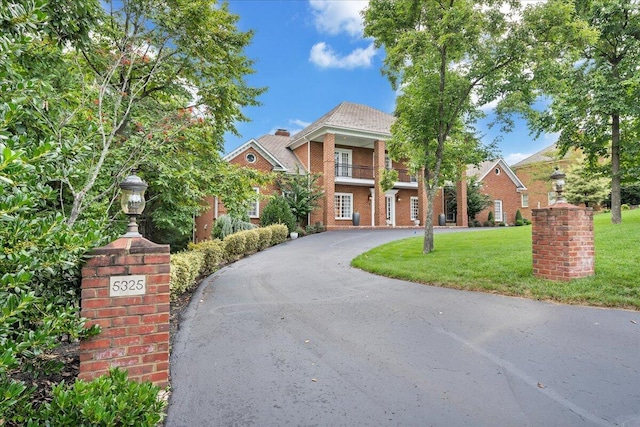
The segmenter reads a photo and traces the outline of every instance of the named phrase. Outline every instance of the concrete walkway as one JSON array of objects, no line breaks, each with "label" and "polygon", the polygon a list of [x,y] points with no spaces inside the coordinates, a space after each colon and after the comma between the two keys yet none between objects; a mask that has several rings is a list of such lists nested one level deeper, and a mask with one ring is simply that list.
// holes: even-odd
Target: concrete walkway
[{"label": "concrete walkway", "polygon": [[353,257],[384,242],[415,235],[413,230],[356,230],[327,232],[287,242],[223,268],[204,282],[191,302],[174,344],[171,363],[172,391],[166,427],[192,426],[640,426],[640,312],[561,305],[432,287],[374,276],[348,266]]}]

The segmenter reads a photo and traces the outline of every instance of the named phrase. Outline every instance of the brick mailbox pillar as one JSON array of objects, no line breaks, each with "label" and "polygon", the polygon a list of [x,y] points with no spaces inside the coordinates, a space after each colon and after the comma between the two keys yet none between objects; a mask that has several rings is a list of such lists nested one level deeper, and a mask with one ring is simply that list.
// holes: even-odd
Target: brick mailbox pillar
[{"label": "brick mailbox pillar", "polygon": [[532,224],[533,272],[536,277],[553,280],[564,281],[594,275],[594,242],[593,211],[589,208],[582,208],[563,202],[559,202],[548,208],[532,209]]},{"label": "brick mailbox pillar", "polygon": [[170,303],[169,282],[170,262],[169,245],[158,245],[140,237],[123,237],[106,246],[94,250],[82,271],[82,316],[88,319],[87,326],[98,324],[102,333],[80,342],[80,379],[89,380],[107,374],[110,368],[117,367],[128,370],[130,380],[149,381],[161,387],[168,386],[169,370],[169,329]]}]

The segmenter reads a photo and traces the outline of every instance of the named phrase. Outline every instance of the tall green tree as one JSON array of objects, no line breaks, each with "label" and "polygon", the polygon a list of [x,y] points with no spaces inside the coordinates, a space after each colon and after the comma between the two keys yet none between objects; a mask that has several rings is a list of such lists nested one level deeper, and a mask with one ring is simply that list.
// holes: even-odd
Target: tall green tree
[{"label": "tall green tree", "polygon": [[584,158],[582,161],[571,166],[566,172],[566,188],[563,194],[568,202],[574,204],[585,204],[586,207],[592,207],[608,199],[610,192],[610,181],[605,174],[604,178],[598,171],[595,171],[584,164]]},{"label": "tall green tree", "polygon": [[203,194],[218,194],[222,161],[220,157],[225,132],[236,132],[235,123],[247,119],[242,113],[242,107],[259,104],[255,98],[265,90],[248,86],[244,78],[253,72],[252,63],[243,53],[253,33],[237,31],[238,17],[230,13],[226,3],[219,4],[214,0],[177,1],[165,3],[146,0],[104,1],[106,12],[89,43],[80,50],[69,53],[69,67],[79,76],[71,85],[81,96],[77,103],[70,105],[60,140],[65,142],[69,153],[59,179],[63,186],[62,199],[68,206],[68,223],[72,226],[81,215],[93,215],[99,203],[110,209],[117,194],[117,184],[134,168],[139,168],[140,175],[150,183],[149,194],[163,203],[150,203],[150,215],[156,228],[169,227],[182,232],[190,228],[192,218],[202,207],[200,203]]},{"label": "tall green tree", "polygon": [[557,8],[575,7],[565,21],[558,20],[549,30],[553,34],[580,24],[582,32],[569,33],[557,39],[550,37],[544,40],[532,66],[532,80],[537,88],[550,98],[548,108],[530,113],[532,126],[538,131],[560,132],[558,143],[564,152],[573,147],[581,148],[589,162],[594,166],[602,156],[610,159],[612,223],[621,223],[621,183],[625,175],[629,177],[639,170],[640,161],[637,144],[640,121],[640,84],[638,77],[637,65],[640,61],[640,5],[637,1],[621,0],[586,0],[572,1],[550,0],[537,8],[527,19],[540,25],[544,18],[556,13]]},{"label": "tall green tree", "polygon": [[282,174],[277,177],[276,184],[283,195],[296,219],[296,225],[303,226],[307,224],[308,216],[315,209],[319,206],[320,199],[322,198],[323,192],[318,182],[321,174],[303,173],[298,168],[293,174]]},{"label": "tall green tree", "polygon": [[384,72],[394,87],[402,91],[396,102],[396,121],[392,128],[392,137],[387,146],[392,157],[408,159],[413,171],[421,171],[428,199],[423,252],[428,253],[433,250],[433,206],[436,193],[446,180],[455,180],[461,175],[463,165],[480,162],[489,153],[481,147],[470,126],[481,113],[478,106],[497,99],[501,94],[500,83],[512,75],[521,75],[525,48],[530,37],[523,23],[517,19],[520,1],[492,1],[452,0],[445,2],[433,0],[372,0],[364,13],[365,35],[374,37],[376,47],[384,47],[386,51]]}]

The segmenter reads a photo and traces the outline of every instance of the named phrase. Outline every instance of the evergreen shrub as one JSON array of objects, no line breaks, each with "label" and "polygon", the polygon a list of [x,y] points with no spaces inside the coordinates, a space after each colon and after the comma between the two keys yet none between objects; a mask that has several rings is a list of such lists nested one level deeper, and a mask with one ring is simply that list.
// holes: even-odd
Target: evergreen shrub
[{"label": "evergreen shrub", "polygon": [[256,228],[259,238],[258,241],[258,250],[263,250],[271,246],[272,234],[273,234],[271,228],[267,227]]},{"label": "evergreen shrub", "polygon": [[245,247],[244,254],[249,254],[254,253],[258,251],[259,239],[259,234],[256,230],[253,229],[249,230],[245,230],[238,233],[243,234],[245,238]]},{"label": "evergreen shrub", "polygon": [[287,226],[280,224],[274,224],[269,226],[272,232],[271,246],[276,245],[285,242],[289,233]]},{"label": "evergreen shrub", "polygon": [[293,231],[296,227],[294,214],[293,214],[289,205],[285,198],[281,196],[274,196],[266,205],[261,214],[260,222],[263,227],[275,224],[284,224],[287,228],[289,232]]},{"label": "evergreen shrub", "polygon": [[195,284],[202,271],[205,264],[205,254],[200,251],[186,251],[171,255],[170,264],[170,295],[172,300],[176,299],[185,291]]},{"label": "evergreen shrub", "polygon": [[246,238],[244,233],[235,233],[227,236],[224,240],[226,253],[227,253],[227,259],[230,261],[237,259],[245,254],[245,248]]},{"label": "evergreen shrub", "polygon": [[110,371],[110,375],[100,377],[90,382],[78,380],[72,385],[66,385],[62,383],[53,387],[51,401],[43,405],[35,416],[38,420],[31,425],[56,426],[157,426],[163,419],[166,402],[158,398],[160,388],[149,382],[128,381],[126,371],[115,368]]},{"label": "evergreen shrub", "polygon": [[188,249],[190,250],[203,252],[204,256],[204,265],[202,270],[202,274],[209,275],[216,271],[220,265],[226,263],[226,254],[224,242],[218,239],[213,240],[208,240],[196,244],[190,243]]}]

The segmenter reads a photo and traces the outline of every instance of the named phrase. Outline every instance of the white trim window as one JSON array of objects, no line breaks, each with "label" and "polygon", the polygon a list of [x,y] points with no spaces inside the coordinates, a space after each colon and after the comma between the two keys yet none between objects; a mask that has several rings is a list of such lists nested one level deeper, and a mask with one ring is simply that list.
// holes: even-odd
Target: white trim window
[{"label": "white trim window", "polygon": [[[259,198],[256,198],[256,199],[250,202],[249,208],[247,211],[249,218],[259,218]],[[257,186],[252,189],[259,195],[260,194],[260,190]]]},{"label": "white trim window", "polygon": [[351,177],[352,175],[351,163],[352,155],[352,151],[345,149],[334,149],[335,173],[335,177]]},{"label": "white trim window", "polygon": [[528,194],[521,194],[521,207],[526,208],[529,206],[529,201]]},{"label": "white trim window", "polygon": [[352,219],[353,205],[353,198],[352,193],[334,193],[334,201],[335,219]]},{"label": "white trim window", "polygon": [[419,219],[419,206],[418,197],[414,196],[411,196],[410,201],[410,210],[411,220],[414,221],[418,219]]},{"label": "white trim window", "polygon": [[502,200],[494,200],[494,220],[497,222],[502,222],[503,220],[503,210]]}]

